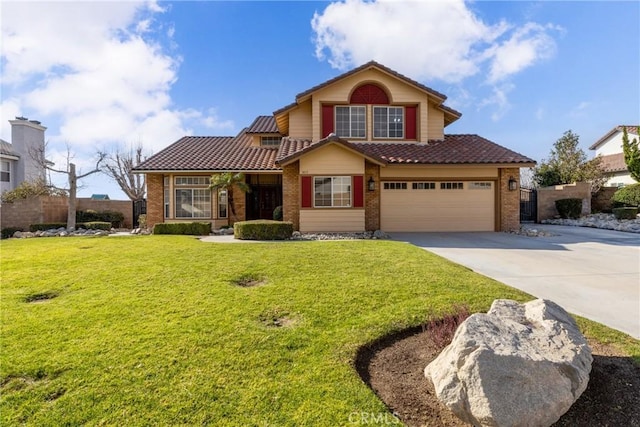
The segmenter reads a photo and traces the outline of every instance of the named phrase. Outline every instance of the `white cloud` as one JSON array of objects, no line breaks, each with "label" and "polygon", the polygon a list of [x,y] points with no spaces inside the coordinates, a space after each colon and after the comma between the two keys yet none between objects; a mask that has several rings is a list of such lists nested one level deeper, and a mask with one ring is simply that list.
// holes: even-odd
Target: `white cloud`
[{"label": "white cloud", "polygon": [[234,123],[219,118],[215,112],[176,108],[172,102],[170,91],[177,78],[178,69],[182,59],[174,53],[173,26],[168,29],[155,19],[167,9],[154,2],[11,2],[2,4],[2,89],[5,96],[2,105],[2,136],[6,139],[10,133],[7,121],[17,115],[29,115],[48,126],[47,134],[52,154],[68,143],[79,156],[87,159],[98,149],[103,149],[114,144],[140,142],[151,151],[157,151],[180,137],[193,132],[191,127],[203,125],[215,131],[232,128]]},{"label": "white cloud", "polygon": [[511,109],[511,105],[508,99],[508,94],[516,87],[510,83],[503,83],[503,84],[492,87],[492,95],[482,100],[479,105],[479,108],[490,106],[493,107],[493,111],[490,118],[494,121],[498,121]]},{"label": "white cloud", "polygon": [[486,23],[462,0],[438,1],[346,0],[330,4],[321,12],[314,15],[311,23],[315,36],[316,56],[322,60],[326,59],[335,68],[345,70],[373,59],[411,77],[422,81],[439,80],[450,83],[460,83],[471,77],[484,76],[484,82],[494,87],[493,100],[485,105],[494,104],[501,108],[497,115],[503,115],[508,101],[500,99],[506,92],[500,85],[514,75],[531,66],[555,55],[555,42],[550,33],[561,29],[551,25],[542,25],[530,22],[519,27],[502,20],[493,24]]}]

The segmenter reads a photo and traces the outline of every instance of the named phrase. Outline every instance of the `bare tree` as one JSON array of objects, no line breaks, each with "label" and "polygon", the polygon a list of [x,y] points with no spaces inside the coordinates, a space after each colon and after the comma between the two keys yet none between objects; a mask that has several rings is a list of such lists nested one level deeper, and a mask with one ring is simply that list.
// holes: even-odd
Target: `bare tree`
[{"label": "bare tree", "polygon": [[138,201],[144,199],[146,190],[146,184],[145,175],[133,173],[133,168],[140,164],[144,160],[143,153],[143,148],[141,144],[138,144],[135,149],[131,148],[128,152],[118,150],[113,154],[107,157],[102,171],[115,180],[125,194],[133,201]]},{"label": "bare tree", "polygon": [[71,231],[75,230],[76,222],[76,205],[78,185],[78,181],[88,176],[101,171],[100,165],[106,159],[106,153],[98,152],[95,167],[91,170],[87,172],[78,174],[76,170],[76,165],[70,161],[73,159],[70,149],[67,145],[66,169],[59,169],[55,168],[53,163],[45,159],[44,152],[46,148],[46,143],[43,147],[35,150],[31,153],[31,157],[39,163],[41,167],[50,172],[67,175],[68,189],[57,187],[52,183],[48,184],[55,189],[68,192],[68,202],[67,225],[67,229]]}]

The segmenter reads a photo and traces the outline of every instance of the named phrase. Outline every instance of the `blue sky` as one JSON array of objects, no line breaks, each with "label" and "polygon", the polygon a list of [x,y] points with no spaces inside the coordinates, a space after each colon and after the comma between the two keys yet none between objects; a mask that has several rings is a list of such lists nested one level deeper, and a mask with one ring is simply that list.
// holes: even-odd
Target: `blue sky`
[{"label": "blue sky", "polygon": [[[257,116],[267,114],[294,101],[296,94],[372,59],[449,96],[447,104],[464,114],[446,133],[476,133],[537,160],[547,157],[554,142],[568,129],[579,135],[584,150],[617,124],[640,124],[640,2],[554,2],[370,1],[352,0],[345,2],[51,2],[1,2],[2,39],[0,137],[10,142],[9,120],[20,115],[41,121],[47,128],[48,156],[61,166],[68,145],[75,154],[74,162],[87,171],[97,150],[109,150],[141,142],[149,153],[157,152],[184,135],[234,135]],[[113,198],[126,199],[115,184],[103,176],[92,176],[78,194],[107,193]]]}]

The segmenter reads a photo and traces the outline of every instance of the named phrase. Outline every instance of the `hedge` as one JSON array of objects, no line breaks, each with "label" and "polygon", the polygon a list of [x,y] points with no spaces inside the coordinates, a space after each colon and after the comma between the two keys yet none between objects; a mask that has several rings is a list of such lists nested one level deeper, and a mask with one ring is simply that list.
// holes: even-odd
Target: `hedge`
[{"label": "hedge", "polygon": [[159,223],[154,226],[153,230],[153,234],[192,235],[209,235],[211,231],[211,223],[205,222],[194,222],[190,223]]},{"label": "hedge", "polygon": [[117,228],[121,227],[124,221],[124,213],[117,211],[104,211],[87,210],[83,211],[76,211],[76,223],[103,222],[109,222],[111,225],[111,227]]},{"label": "hedge", "polygon": [[566,199],[562,199],[555,201],[555,205],[558,212],[562,218],[570,218],[574,219],[579,218],[582,211],[582,199],[576,198],[570,198]]},{"label": "hedge", "polygon": [[97,221],[92,221],[90,222],[86,222],[77,224],[76,227],[77,229],[81,228],[93,230],[109,230],[113,227],[111,222]]},{"label": "hedge", "polygon": [[624,205],[633,207],[636,206],[640,206],[640,183],[637,183],[623,187],[616,191],[612,197],[613,201]]},{"label": "hedge", "polygon": [[241,240],[285,240],[291,238],[293,231],[293,224],[290,222],[263,220],[256,220],[252,221],[235,222],[234,226],[234,238]]},{"label": "hedge", "polygon": [[66,223],[42,223],[38,224],[31,224],[29,227],[29,231],[33,232],[40,231],[45,231],[53,229],[58,230],[56,229],[62,228],[66,229],[67,225]]},{"label": "hedge", "polygon": [[16,231],[21,231],[19,232],[25,231],[20,227],[6,227],[1,230],[1,238],[4,239],[10,238],[14,235]]},{"label": "hedge", "polygon": [[636,207],[622,207],[618,208],[614,208],[613,211],[614,216],[615,214],[616,219],[636,219],[638,212],[638,208]]}]

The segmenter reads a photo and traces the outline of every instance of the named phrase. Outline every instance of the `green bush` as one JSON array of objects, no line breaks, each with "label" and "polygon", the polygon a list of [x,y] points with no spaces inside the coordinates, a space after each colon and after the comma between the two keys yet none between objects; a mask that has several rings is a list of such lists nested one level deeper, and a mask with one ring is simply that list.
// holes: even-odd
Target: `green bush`
[{"label": "green bush", "polygon": [[153,234],[162,234],[185,235],[209,235],[211,231],[211,224],[207,222],[193,222],[191,223],[159,223],[154,226],[153,230]]},{"label": "green bush", "polygon": [[66,223],[43,223],[39,224],[31,224],[28,229],[32,232],[39,231],[44,231],[52,229],[66,228]]},{"label": "green bush", "polygon": [[31,182],[25,181],[12,190],[3,192],[1,196],[1,201],[4,203],[11,203],[17,200],[26,199],[33,196],[65,196],[67,195],[66,191],[57,189],[47,186],[44,181],[37,180]]},{"label": "green bush", "polygon": [[18,231],[24,231],[22,228],[18,227],[6,227],[1,230],[1,237],[2,239],[6,239],[12,237],[15,232]]},{"label": "green bush", "polygon": [[118,228],[122,226],[124,219],[124,213],[117,211],[102,211],[98,212],[94,210],[89,209],[84,211],[76,211],[76,222],[78,223],[97,222],[109,222],[111,225],[111,227]]},{"label": "green bush", "polygon": [[82,228],[92,230],[110,230],[112,227],[112,223],[103,221],[92,221],[88,222],[78,223],[76,227],[77,229]]},{"label": "green bush", "polygon": [[562,218],[570,218],[574,219],[579,218],[582,210],[582,199],[576,198],[571,198],[567,199],[562,199],[555,201],[555,205],[558,212]]},{"label": "green bush", "polygon": [[615,192],[612,198],[613,201],[623,205],[628,206],[634,207],[640,206],[640,183],[624,186]]},{"label": "green bush", "polygon": [[283,210],[282,206],[278,206],[274,209],[273,214],[273,220],[278,221],[282,221],[283,217]]},{"label": "green bush", "polygon": [[614,216],[615,214],[616,219],[634,219],[637,217],[638,211],[638,207],[622,207],[618,208],[614,208],[613,210]]},{"label": "green bush", "polygon": [[290,222],[275,221],[267,220],[256,220],[252,221],[236,222],[234,225],[234,238],[242,240],[282,240],[289,239],[293,232],[293,224]]}]

